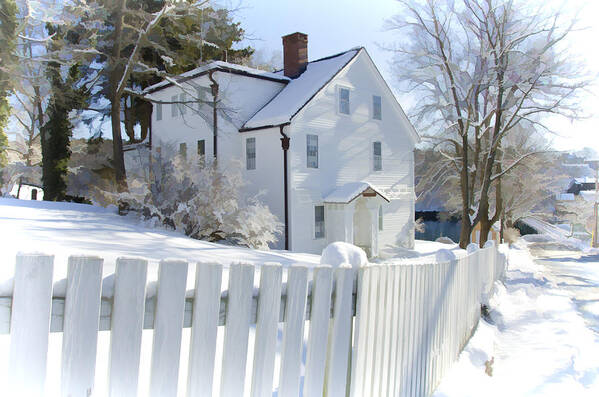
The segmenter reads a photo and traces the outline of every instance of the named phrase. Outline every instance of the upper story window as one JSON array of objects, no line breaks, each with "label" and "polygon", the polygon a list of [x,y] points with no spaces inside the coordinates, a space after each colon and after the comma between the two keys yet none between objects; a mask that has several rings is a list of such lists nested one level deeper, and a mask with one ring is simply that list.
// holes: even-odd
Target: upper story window
[{"label": "upper story window", "polygon": [[382,100],[380,96],[373,95],[373,111],[372,115],[373,119],[380,120],[382,120]]},{"label": "upper story window", "polygon": [[316,239],[325,237],[325,223],[324,206],[315,206],[315,228],[315,232],[314,236]]},{"label": "upper story window", "polygon": [[187,144],[185,143],[180,143],[179,148],[179,154],[183,159],[187,159]]},{"label": "upper story window", "polygon": [[254,170],[256,167],[256,143],[255,138],[247,138],[246,141],[246,169],[249,170]]},{"label": "upper story window", "polygon": [[162,120],[162,105],[161,103],[157,103],[156,106],[156,120],[158,121]]},{"label": "upper story window", "polygon": [[339,112],[343,114],[350,114],[350,90],[347,88],[339,88]]},{"label": "upper story window", "polygon": [[179,103],[180,114],[183,115],[186,113],[186,106],[184,102],[186,102],[186,95],[185,93],[181,93],[179,96],[179,101],[182,103]]},{"label": "upper story window", "polygon": [[307,168],[318,168],[318,135],[311,135],[307,134],[307,151],[306,149],[307,156]]},{"label": "upper story window", "polygon": [[178,95],[175,95],[171,97],[171,115],[173,118],[178,116],[179,114],[178,103]]},{"label": "upper story window", "polygon": [[373,170],[376,171],[381,171],[382,169],[382,151],[381,142],[376,141],[378,142],[373,142]]}]

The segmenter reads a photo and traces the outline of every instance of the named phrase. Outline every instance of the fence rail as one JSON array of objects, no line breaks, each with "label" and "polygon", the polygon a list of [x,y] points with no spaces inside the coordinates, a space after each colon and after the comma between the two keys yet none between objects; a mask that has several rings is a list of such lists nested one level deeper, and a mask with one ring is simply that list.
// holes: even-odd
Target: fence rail
[{"label": "fence rail", "polygon": [[[42,255],[17,255],[12,296],[0,298],[0,333],[10,333],[9,378],[13,394],[35,396],[43,394],[46,371],[49,332],[63,332],[61,389],[64,396],[89,396],[94,390],[98,330],[110,330],[109,389],[110,396],[135,396],[138,392],[142,329],[154,329],[151,359],[150,394],[154,396],[211,396],[216,387],[222,396],[272,396],[275,390],[279,396],[429,396],[467,341],[480,318],[480,304],[490,296],[494,282],[502,277],[506,260],[494,247],[471,249],[467,257],[428,264],[372,264],[361,269],[295,266],[285,269],[276,264],[253,265],[236,264],[224,269],[220,264],[202,263],[191,266],[181,261],[160,262],[155,294],[147,296],[147,261],[123,258],[117,260],[112,297],[102,297],[102,259],[93,257],[69,257],[65,298],[52,296],[53,257]],[[178,389],[182,332],[184,327],[191,327],[186,393]],[[224,326],[222,354],[216,355],[218,326]],[[195,286],[193,291],[186,291],[188,271],[195,268]],[[221,356],[220,379],[214,379],[216,358]],[[248,357],[249,334],[253,326],[253,356]],[[224,271],[229,279],[225,292],[220,290]],[[274,372],[278,364],[279,381],[274,385]]]}]

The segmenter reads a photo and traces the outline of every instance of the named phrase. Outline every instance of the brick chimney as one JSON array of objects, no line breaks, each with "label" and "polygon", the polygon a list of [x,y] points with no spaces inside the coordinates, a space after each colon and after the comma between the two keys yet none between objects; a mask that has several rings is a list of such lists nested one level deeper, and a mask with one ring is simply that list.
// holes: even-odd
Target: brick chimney
[{"label": "brick chimney", "polygon": [[282,37],[284,57],[284,75],[290,78],[295,78],[302,74],[306,70],[306,66],[308,62],[308,57],[307,48],[308,38],[307,34],[297,32]]}]

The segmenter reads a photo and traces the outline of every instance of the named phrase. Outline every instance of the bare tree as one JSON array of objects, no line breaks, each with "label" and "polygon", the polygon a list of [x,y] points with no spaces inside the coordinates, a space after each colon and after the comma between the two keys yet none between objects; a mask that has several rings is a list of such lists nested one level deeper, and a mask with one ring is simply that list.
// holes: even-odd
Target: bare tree
[{"label": "bare tree", "polygon": [[538,153],[534,151],[523,152],[516,159],[503,155],[503,142],[506,137],[519,131],[548,131],[541,117],[548,114],[558,114],[573,118],[578,117],[577,94],[587,83],[577,77],[578,69],[561,49],[563,40],[572,29],[572,22],[563,23],[559,14],[547,14],[539,10],[527,10],[526,4],[508,0],[465,0],[459,1],[427,0],[420,3],[401,1],[406,11],[388,21],[389,28],[401,32],[406,38],[395,47],[395,71],[402,88],[415,94],[419,100],[413,110],[412,119],[442,157],[443,165],[439,166],[439,177],[446,178],[438,183],[457,179],[460,189],[462,227],[459,246],[464,247],[468,244],[473,227],[481,222],[481,245],[485,242],[490,227],[501,218],[504,205],[502,198],[502,179],[524,160]]}]

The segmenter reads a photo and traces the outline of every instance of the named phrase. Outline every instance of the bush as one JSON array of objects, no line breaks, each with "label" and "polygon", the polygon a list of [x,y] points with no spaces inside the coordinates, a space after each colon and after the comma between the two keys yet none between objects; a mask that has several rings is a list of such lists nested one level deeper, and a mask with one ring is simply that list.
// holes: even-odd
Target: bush
[{"label": "bush", "polygon": [[193,238],[210,241],[216,241],[262,249],[267,249],[269,244],[274,243],[282,230],[282,225],[264,204],[260,202],[259,196],[243,199],[239,193],[244,184],[241,174],[241,164],[237,161],[229,161],[225,167],[212,161],[193,162],[175,154],[171,147],[162,147],[161,151],[138,150],[140,168],[130,171],[128,176],[129,192],[112,195],[118,202],[119,208],[139,212],[143,218],[182,232]]},{"label": "bush", "polygon": [[520,233],[518,229],[512,228],[506,228],[503,233],[504,241],[510,244],[514,244],[520,237]]}]

